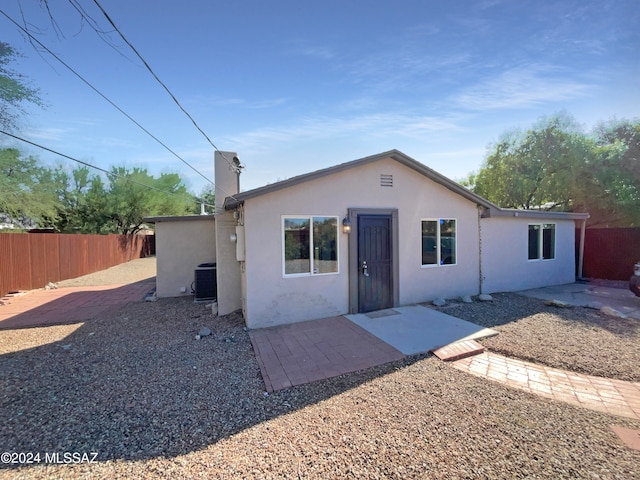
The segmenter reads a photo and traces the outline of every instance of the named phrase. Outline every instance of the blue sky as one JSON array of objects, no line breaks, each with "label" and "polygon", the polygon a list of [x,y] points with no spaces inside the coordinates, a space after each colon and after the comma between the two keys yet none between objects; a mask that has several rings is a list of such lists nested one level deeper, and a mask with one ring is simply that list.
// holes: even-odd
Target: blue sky
[{"label": "blue sky", "polygon": [[[512,127],[528,128],[542,116],[566,110],[588,130],[601,120],[640,117],[640,3],[635,0],[528,1],[524,0],[432,1],[233,1],[98,0],[104,9],[220,150],[236,151],[246,168],[241,179],[242,190],[395,148],[455,180],[481,167],[488,145]],[[151,173],[179,172],[194,193],[200,193],[206,181],[140,130],[48,54],[36,51],[14,25],[0,14],[0,39],[25,54],[13,67],[41,89],[47,109],[32,108],[21,133],[30,140],[106,169],[112,165],[147,168]],[[213,180],[213,149],[115,32],[101,37],[81,19],[68,0],[50,0],[57,32],[39,1],[4,0],[1,10],[20,23],[24,17],[34,36],[191,165]],[[111,29],[92,0],[76,0],[106,32]],[[25,146],[23,150],[48,162],[60,161],[50,154]],[[0,145],[21,145],[2,138]]]}]

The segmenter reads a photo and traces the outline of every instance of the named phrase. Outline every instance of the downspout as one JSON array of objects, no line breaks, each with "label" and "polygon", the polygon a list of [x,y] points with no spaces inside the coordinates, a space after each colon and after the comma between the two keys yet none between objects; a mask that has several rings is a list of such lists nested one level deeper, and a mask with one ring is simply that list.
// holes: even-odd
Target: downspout
[{"label": "downspout", "polygon": [[483,282],[482,261],[483,261],[482,254],[482,233],[481,220],[482,216],[483,208],[482,206],[478,206],[478,243],[479,261],[478,265],[479,285],[479,294],[483,294]]},{"label": "downspout", "polygon": [[578,266],[578,279],[582,279],[583,277],[584,248],[585,242],[586,223],[587,219],[583,219],[582,221],[580,235],[579,253]]}]

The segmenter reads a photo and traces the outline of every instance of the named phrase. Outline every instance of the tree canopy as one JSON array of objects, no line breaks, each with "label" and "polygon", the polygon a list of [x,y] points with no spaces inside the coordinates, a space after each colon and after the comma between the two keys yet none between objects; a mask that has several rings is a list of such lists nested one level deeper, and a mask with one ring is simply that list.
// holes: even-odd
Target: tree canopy
[{"label": "tree canopy", "polygon": [[55,217],[59,205],[51,172],[39,165],[36,159],[32,157],[23,157],[16,148],[0,149],[0,213],[13,220],[22,226],[33,226],[39,223],[45,222],[49,219]]},{"label": "tree canopy", "polygon": [[146,169],[138,168],[113,167],[106,179],[96,174],[92,175],[87,167],[78,167],[69,174],[59,167],[55,173],[61,205],[54,223],[56,230],[61,232],[98,233],[113,233],[130,234],[138,232],[144,226],[144,218],[149,216],[182,215],[196,211],[195,198],[188,191],[180,176],[174,173],[163,173],[157,178],[150,175]]},{"label": "tree canopy", "polygon": [[145,168],[112,167],[108,175],[94,173],[84,165],[71,170],[61,166],[53,168],[44,167],[33,157],[23,157],[17,149],[0,149],[0,214],[22,228],[43,227],[53,227],[56,231],[64,233],[94,233],[99,234],[114,233],[129,234],[138,232],[144,224],[144,218],[150,216],[181,215],[199,212],[199,207],[194,196],[188,192],[183,181],[177,173],[164,173],[157,177],[152,176]]},{"label": "tree canopy", "polygon": [[505,133],[498,142],[490,145],[486,158],[480,170],[469,175],[462,183],[476,193],[505,208],[534,209],[581,212],[588,212],[591,216],[589,223],[593,225],[622,226],[640,226],[640,121],[622,120],[599,124],[592,134],[586,134],[571,116],[564,114],[542,119],[527,131],[515,130]]},{"label": "tree canopy", "polygon": [[16,130],[18,126],[20,116],[25,113],[25,105],[31,103],[37,105],[44,106],[40,96],[39,90],[28,85],[27,79],[21,74],[10,68],[9,64],[17,59],[20,55],[8,44],[0,41],[0,127],[10,130]]},{"label": "tree canopy", "polygon": [[[179,215],[199,212],[199,207],[178,174],[165,172],[156,178],[141,168],[112,167],[107,175],[93,173],[85,165],[70,171],[61,166],[52,169],[40,165],[36,158],[23,156],[17,148],[0,148],[0,217],[23,228],[42,227],[54,227],[58,232],[91,233],[135,233],[142,227],[144,217],[160,215]],[[20,55],[9,45],[0,41],[0,127],[9,131],[18,129],[20,117],[26,113],[25,106],[30,103],[42,106],[39,90],[28,85],[27,78],[9,67]],[[205,192],[209,197],[212,192]]]}]

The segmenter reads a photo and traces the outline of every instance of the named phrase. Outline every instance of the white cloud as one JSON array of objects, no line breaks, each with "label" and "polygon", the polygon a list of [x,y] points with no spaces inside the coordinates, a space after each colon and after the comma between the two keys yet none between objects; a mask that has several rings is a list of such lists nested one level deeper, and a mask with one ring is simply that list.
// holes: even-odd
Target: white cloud
[{"label": "white cloud", "polygon": [[349,79],[354,82],[365,86],[376,91],[390,91],[420,86],[436,72],[439,78],[445,75],[449,75],[452,70],[462,68],[467,65],[471,58],[470,54],[466,52],[449,54],[435,53],[429,53],[411,46],[406,46],[396,50],[392,50],[368,56],[345,67]]},{"label": "white cloud", "polygon": [[195,104],[199,106],[227,107],[231,106],[236,107],[240,107],[248,109],[264,109],[276,107],[284,104],[287,102],[287,98],[281,97],[268,99],[250,100],[245,98],[210,96],[197,96],[189,100],[191,104]]},{"label": "white cloud", "polygon": [[50,127],[48,128],[40,128],[30,131],[29,136],[34,139],[52,141],[61,141],[65,139],[65,137],[73,133],[74,129],[68,128],[58,128]]},{"label": "white cloud", "polygon": [[330,49],[326,47],[320,46],[298,46],[293,49],[293,54],[316,58],[323,60],[331,60],[335,58],[335,52]]},{"label": "white cloud", "polygon": [[458,95],[453,97],[454,103],[459,107],[471,110],[481,110],[523,108],[534,106],[542,103],[564,101],[587,96],[594,86],[563,75],[559,68],[541,65],[529,65],[529,66],[513,68],[505,71],[495,77],[488,79],[468,88]]},{"label": "white cloud", "polygon": [[267,127],[258,129],[233,136],[227,139],[227,144],[236,145],[242,150],[258,148],[265,143],[288,143],[301,140],[318,139],[328,139],[348,136],[373,137],[400,137],[421,138],[433,132],[460,131],[456,116],[442,117],[423,115],[413,115],[406,113],[374,113],[370,114],[341,118],[316,117],[303,119],[295,124]]}]

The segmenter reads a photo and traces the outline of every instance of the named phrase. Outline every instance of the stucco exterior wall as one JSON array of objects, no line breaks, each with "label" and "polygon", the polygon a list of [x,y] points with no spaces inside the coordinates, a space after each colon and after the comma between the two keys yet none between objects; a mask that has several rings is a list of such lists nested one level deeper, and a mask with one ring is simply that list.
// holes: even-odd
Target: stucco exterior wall
[{"label": "stucco exterior wall", "polygon": [[[194,271],[198,264],[216,262],[215,237],[215,222],[213,216],[202,216],[202,218],[185,220],[176,219],[156,222],[156,260],[157,264],[156,287],[156,293],[158,297],[174,297],[184,295],[191,295],[191,286],[194,280]],[[184,287],[185,291],[181,292]]]},{"label": "stucco exterior wall", "polygon": [[[249,327],[254,328],[314,319],[347,313],[349,300],[348,255],[348,236],[342,232],[341,223],[349,208],[394,208],[398,210],[399,242],[393,247],[399,250],[399,301],[401,305],[431,300],[439,296],[450,298],[465,294],[477,294],[479,289],[478,216],[476,205],[409,168],[391,159],[385,159],[246,200],[244,211],[246,258],[243,288],[245,318]],[[282,215],[337,216],[339,220],[338,249],[339,272],[334,274],[289,278],[283,278],[283,246]],[[436,219],[440,218],[457,219],[457,247],[458,257],[456,265],[421,267],[421,219]],[[393,187],[381,187],[380,174],[393,174]]]},{"label": "stucco exterior wall", "polygon": [[231,235],[235,234],[237,222],[232,213],[228,211],[216,214],[216,233],[217,281],[217,295],[218,311],[219,315],[226,315],[242,308],[241,293],[241,271],[240,264],[237,260],[236,245],[230,239]]},{"label": "stucco exterior wall", "polygon": [[226,152],[216,151],[214,157],[215,176],[216,220],[215,243],[217,262],[217,299],[219,315],[225,315],[242,308],[241,293],[241,268],[236,256],[236,245],[230,240],[230,236],[235,233],[237,222],[233,212],[224,210],[224,197],[237,194],[239,190],[239,167],[240,163],[235,152]]},{"label": "stucco exterior wall", "polygon": [[[483,293],[491,293],[507,291],[517,291],[531,288],[575,282],[575,224],[573,220],[542,219],[504,217],[482,219],[481,231],[482,239],[482,273],[484,278],[482,286]],[[555,258],[547,260],[528,260],[528,224],[555,223],[556,244]]]}]

